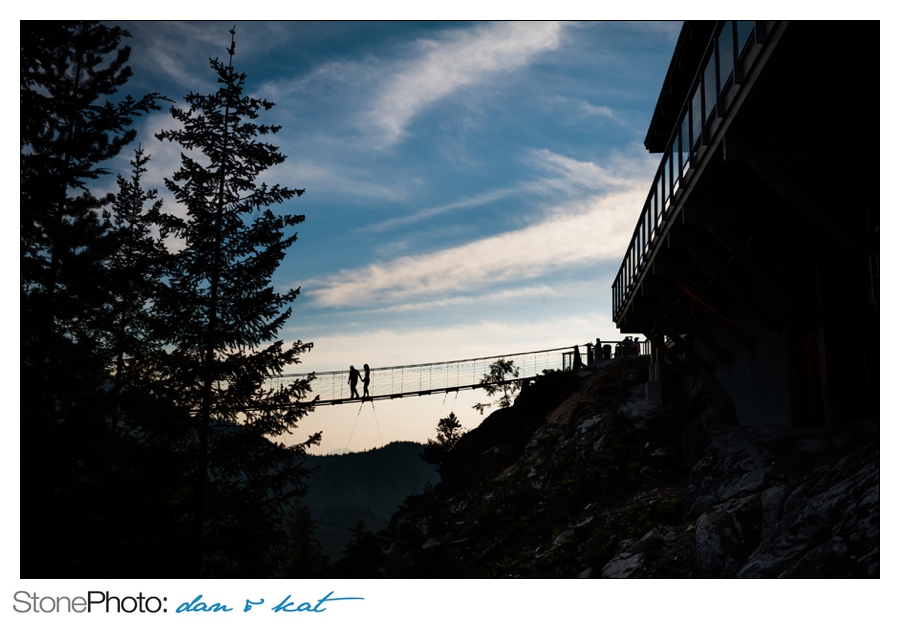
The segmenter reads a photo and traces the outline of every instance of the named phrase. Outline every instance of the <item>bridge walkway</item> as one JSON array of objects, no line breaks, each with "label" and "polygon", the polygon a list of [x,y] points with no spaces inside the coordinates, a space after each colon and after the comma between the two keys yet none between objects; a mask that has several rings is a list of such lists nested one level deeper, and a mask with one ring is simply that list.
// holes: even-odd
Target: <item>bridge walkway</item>
[{"label": "bridge walkway", "polygon": [[[489,373],[491,365],[501,358],[511,362],[518,370],[518,374],[507,382],[532,380],[546,370],[571,369],[574,358],[574,346],[560,348],[448,361],[376,368],[370,368],[369,397],[352,398],[349,383],[349,370],[314,372],[311,397],[317,397],[313,405],[334,405],[352,402],[370,401],[455,392],[483,387],[482,379]],[[272,386],[290,383],[292,379],[308,377],[307,373],[297,373],[269,378]],[[579,355],[582,363],[587,364],[587,346],[582,344],[579,348]],[[602,345],[611,344],[613,354],[617,353],[616,347],[621,342],[601,341]],[[642,353],[646,351],[646,344],[638,343],[641,347],[635,349]],[[361,379],[357,387],[359,394],[363,395],[363,384]]]}]

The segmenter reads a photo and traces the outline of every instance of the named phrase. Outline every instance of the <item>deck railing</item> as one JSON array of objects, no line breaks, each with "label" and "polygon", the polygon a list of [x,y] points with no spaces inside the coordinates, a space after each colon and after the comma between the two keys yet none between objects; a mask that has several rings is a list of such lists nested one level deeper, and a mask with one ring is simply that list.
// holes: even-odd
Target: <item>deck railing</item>
[{"label": "deck railing", "polygon": [[681,190],[696,168],[701,147],[709,142],[710,123],[716,118],[724,115],[725,102],[723,95],[733,86],[742,83],[741,65],[752,43],[761,43],[765,35],[764,23],[751,21],[727,21],[718,23],[708,45],[663,155],[617,276],[612,285],[612,311],[614,320],[618,318],[628,297],[631,293],[648,257],[658,242],[661,227],[665,224]]}]

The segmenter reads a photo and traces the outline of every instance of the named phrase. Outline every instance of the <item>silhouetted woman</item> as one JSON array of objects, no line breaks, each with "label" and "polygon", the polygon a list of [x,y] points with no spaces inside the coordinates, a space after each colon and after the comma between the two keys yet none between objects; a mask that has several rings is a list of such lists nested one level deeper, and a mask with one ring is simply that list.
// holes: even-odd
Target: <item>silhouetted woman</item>
[{"label": "silhouetted woman", "polygon": [[364,364],[364,370],[363,383],[364,385],[363,398],[370,397],[369,393],[370,375],[370,369],[368,364]]}]

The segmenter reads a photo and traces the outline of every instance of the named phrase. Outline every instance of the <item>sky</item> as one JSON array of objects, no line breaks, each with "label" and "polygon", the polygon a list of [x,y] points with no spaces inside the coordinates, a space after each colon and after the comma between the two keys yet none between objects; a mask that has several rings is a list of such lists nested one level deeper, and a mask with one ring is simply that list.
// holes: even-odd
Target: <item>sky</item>
[{"label": "sky", "polygon": [[[681,25],[674,23],[583,23],[514,25],[483,23],[285,23],[237,22],[236,68],[247,73],[248,91],[277,103],[263,121],[285,125],[274,141],[288,157],[266,179],[307,189],[288,209],[307,215],[296,243],[276,277],[279,288],[303,286],[282,338],[315,342],[315,348],[295,371],[346,369],[349,364],[380,366],[540,349],[620,336],[610,319],[610,288],[658,162],[641,145]],[[131,31],[133,77],[123,90],[136,96],[156,90],[179,102],[190,91],[209,93],[216,85],[207,58],[225,55],[231,23],[116,22]],[[304,419],[296,438],[321,429],[324,439],[316,454],[346,447],[359,451],[393,440],[425,440],[451,407],[469,429],[481,420],[469,406],[485,399],[473,391],[460,394],[378,402],[356,415],[360,405],[322,407]],[[494,585],[466,585],[468,600],[484,591],[505,617],[544,616],[547,610],[534,610],[536,592],[552,601],[537,605],[577,618],[601,599],[606,614],[631,616],[647,588],[584,591],[563,580],[542,580],[516,603]],[[159,188],[169,210],[178,210],[161,181],[177,167],[177,152],[151,136],[173,122],[162,112],[138,122],[139,140],[153,158],[146,182]],[[873,585],[855,589],[854,602],[817,602],[823,583],[803,586],[807,609],[825,605],[832,620],[860,617],[860,606],[887,606]],[[383,606],[422,612],[440,595],[405,585],[363,586]],[[666,579],[661,601],[641,606],[650,621],[657,604],[668,619],[674,605],[689,608],[693,590]],[[831,18],[883,18],[889,5],[864,2],[814,7],[832,11]],[[884,40],[879,111],[889,111],[896,43]],[[593,4],[590,9],[574,9],[565,4],[542,5],[549,13],[582,15],[593,12],[662,10]],[[797,586],[770,586],[762,610],[797,602]],[[709,593],[710,609],[729,610],[741,597],[737,584]],[[479,3],[469,14],[507,17],[514,12]],[[886,147],[896,132],[891,115],[881,115],[880,128]],[[71,585],[44,583],[48,595],[72,595]],[[792,13],[788,5],[753,4],[757,12]],[[737,621],[756,622],[763,612],[744,605]],[[17,5],[13,10],[41,18],[45,5]],[[106,579],[105,586],[129,595],[135,586]],[[894,172],[892,154],[885,148],[882,172]],[[384,9],[380,3],[348,12],[354,16]],[[886,333],[884,354],[895,354],[893,333]],[[809,17],[809,6],[796,4],[797,17]],[[160,13],[183,15],[188,7],[181,5]],[[888,249],[882,262],[889,277],[892,257]],[[698,13],[695,6],[677,5],[680,13]],[[882,289],[890,310],[893,289]],[[849,595],[834,583],[835,597]],[[207,13],[207,6],[195,5],[193,13]],[[303,17],[318,9],[303,5]],[[118,166],[127,170],[127,150]]]},{"label": "sky", "polygon": [[[563,22],[236,22],[235,69],[247,74],[245,93],[276,103],[259,121],[283,126],[271,140],[288,158],[259,179],[306,191],[278,209],[307,216],[274,280],[277,290],[302,287],[280,339],[311,341],[315,348],[287,372],[328,371],[429,362],[538,350],[622,337],[611,320],[611,287],[659,161],[642,143],[681,27],[678,22]],[[157,91],[181,106],[187,92],[210,93],[217,88],[209,57],[226,59],[232,23],[116,22],[130,31],[132,78],[122,91],[136,96]],[[313,453],[374,448],[393,440],[425,441],[451,409],[470,430],[483,418],[470,406],[486,399],[479,391],[458,394],[319,408],[304,420],[291,442],[322,430],[323,442]],[[153,134],[176,125],[166,109],[138,120],[138,141],[151,158],[144,186],[159,188],[165,211],[182,212],[162,183],[178,167],[180,147],[154,139]],[[126,170],[133,151],[125,149],[113,167]]]}]

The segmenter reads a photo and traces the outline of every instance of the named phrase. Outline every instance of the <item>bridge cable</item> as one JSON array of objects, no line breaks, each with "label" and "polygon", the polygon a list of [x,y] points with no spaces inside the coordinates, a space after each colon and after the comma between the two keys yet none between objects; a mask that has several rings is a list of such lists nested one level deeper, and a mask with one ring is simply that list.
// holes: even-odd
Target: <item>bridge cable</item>
[{"label": "bridge cable", "polygon": [[[388,471],[390,478],[391,485],[395,493],[403,492],[403,490],[398,484],[398,475],[393,471]],[[380,444],[383,450],[385,446],[380,430],[380,426],[377,419],[377,415],[373,401],[370,402],[373,412],[373,416],[379,436]]]},{"label": "bridge cable", "polygon": [[441,406],[439,410],[439,416],[438,414],[439,419],[439,421],[443,414],[443,409],[448,393],[445,393],[442,402]]},{"label": "bridge cable", "polygon": [[362,409],[363,404],[361,401],[360,406],[353,425],[351,429],[351,433],[346,446],[347,453],[349,453],[349,446]]},{"label": "bridge cable", "polygon": [[377,415],[375,410],[374,401],[369,401],[373,411],[373,417],[375,421],[376,427],[378,432],[381,445],[382,449],[384,446],[383,438],[380,431],[380,427],[377,420]]},{"label": "bridge cable", "polygon": [[[336,471],[331,484],[325,508],[326,509],[330,506],[333,496],[335,486],[339,479],[342,472],[340,469],[343,465],[338,463],[339,470]],[[341,455],[347,455],[351,453],[349,447],[362,407],[362,402],[360,408],[354,421],[348,441],[344,449],[344,453]]]}]

